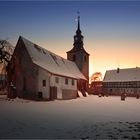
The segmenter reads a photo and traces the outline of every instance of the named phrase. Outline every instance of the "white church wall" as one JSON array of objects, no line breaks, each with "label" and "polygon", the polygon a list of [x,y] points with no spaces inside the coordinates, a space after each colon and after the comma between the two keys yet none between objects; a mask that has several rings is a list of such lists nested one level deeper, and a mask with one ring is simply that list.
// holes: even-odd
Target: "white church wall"
[{"label": "white church wall", "polygon": [[[62,94],[64,90],[75,91],[77,90],[77,80],[73,79],[74,80],[74,84],[72,84],[72,78],[63,77],[54,75],[52,75],[50,79],[50,86],[55,87],[57,87],[57,99],[62,99],[63,98]],[[66,85],[66,80],[65,82],[66,78],[68,79],[68,83]]]},{"label": "white church wall", "polygon": [[45,99],[49,99],[50,97],[50,73],[49,73],[43,69],[41,68],[39,68],[38,84],[38,92],[42,92],[42,97]]}]

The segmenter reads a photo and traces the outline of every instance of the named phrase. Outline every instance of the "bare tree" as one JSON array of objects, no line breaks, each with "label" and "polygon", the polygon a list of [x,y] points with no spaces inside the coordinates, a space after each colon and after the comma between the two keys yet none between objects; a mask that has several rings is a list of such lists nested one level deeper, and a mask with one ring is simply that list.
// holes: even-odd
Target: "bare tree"
[{"label": "bare tree", "polygon": [[0,63],[6,62],[7,63],[10,61],[13,51],[14,48],[13,47],[8,41],[4,40],[0,40]]},{"label": "bare tree", "polygon": [[7,77],[6,79],[7,71],[7,66],[10,61],[11,58],[13,53],[14,48],[8,41],[4,40],[0,40],[0,76],[1,74],[0,79],[1,83],[0,88],[2,89],[6,88],[7,82]]},{"label": "bare tree", "polygon": [[90,79],[91,82],[96,81],[102,81],[102,73],[100,72],[97,72],[93,73]]}]

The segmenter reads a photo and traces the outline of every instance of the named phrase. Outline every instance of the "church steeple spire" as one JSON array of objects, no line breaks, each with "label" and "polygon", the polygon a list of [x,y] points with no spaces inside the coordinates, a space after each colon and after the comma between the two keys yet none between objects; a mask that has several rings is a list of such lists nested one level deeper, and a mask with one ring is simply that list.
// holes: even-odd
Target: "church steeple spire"
[{"label": "church steeple spire", "polygon": [[78,25],[77,29],[76,34],[81,34],[80,25],[80,16],[78,14]]},{"label": "church steeple spire", "polygon": [[75,62],[76,66],[77,65],[79,69],[83,74],[86,78],[88,81],[89,77],[89,55],[85,50],[83,46],[84,45],[83,40],[84,38],[81,31],[80,26],[80,17],[79,12],[77,12],[78,16],[77,23],[76,35],[75,33],[74,38],[73,48],[69,51],[67,53],[67,59],[71,61]]},{"label": "church steeple spire", "polygon": [[[76,35],[74,36],[74,44],[73,44],[74,45],[74,50],[80,50],[80,49],[83,49],[83,39],[84,37],[82,36],[82,34],[81,34],[81,30],[80,30],[80,16],[78,15],[78,24],[77,25]],[[79,14],[79,13],[78,13]]]},{"label": "church steeple spire", "polygon": [[78,16],[78,30],[80,30],[80,16]]}]

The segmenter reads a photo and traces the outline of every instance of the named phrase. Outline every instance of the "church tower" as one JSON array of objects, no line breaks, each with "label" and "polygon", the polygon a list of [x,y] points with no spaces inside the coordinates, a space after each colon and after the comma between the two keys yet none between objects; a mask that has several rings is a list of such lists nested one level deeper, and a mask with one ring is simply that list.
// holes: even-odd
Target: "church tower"
[{"label": "church tower", "polygon": [[80,71],[81,71],[88,81],[89,81],[89,55],[85,50],[83,46],[84,45],[83,40],[84,38],[80,29],[80,16],[78,16],[78,24],[76,32],[76,36],[75,34],[74,39],[73,48],[71,50],[67,52],[67,59],[75,62],[77,65]]}]

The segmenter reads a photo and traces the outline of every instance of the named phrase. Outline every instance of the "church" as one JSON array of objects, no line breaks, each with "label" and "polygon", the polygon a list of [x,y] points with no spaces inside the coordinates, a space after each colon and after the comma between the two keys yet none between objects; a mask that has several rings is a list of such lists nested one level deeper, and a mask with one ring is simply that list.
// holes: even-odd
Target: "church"
[{"label": "church", "polygon": [[7,71],[8,79],[8,97],[11,98],[19,97],[20,98],[26,98],[36,100],[44,100],[67,99],[73,99],[78,97],[78,92],[80,91],[86,97],[86,92],[88,88],[89,74],[89,54],[85,50],[83,46],[83,37],[81,33],[80,26],[80,16],[78,16],[78,23],[76,33],[74,37],[74,41],[73,48],[67,52],[67,59],[64,58],[54,53],[49,51],[27,39],[21,36],[19,38],[17,43],[13,54],[11,60],[8,65],[8,73]]}]

